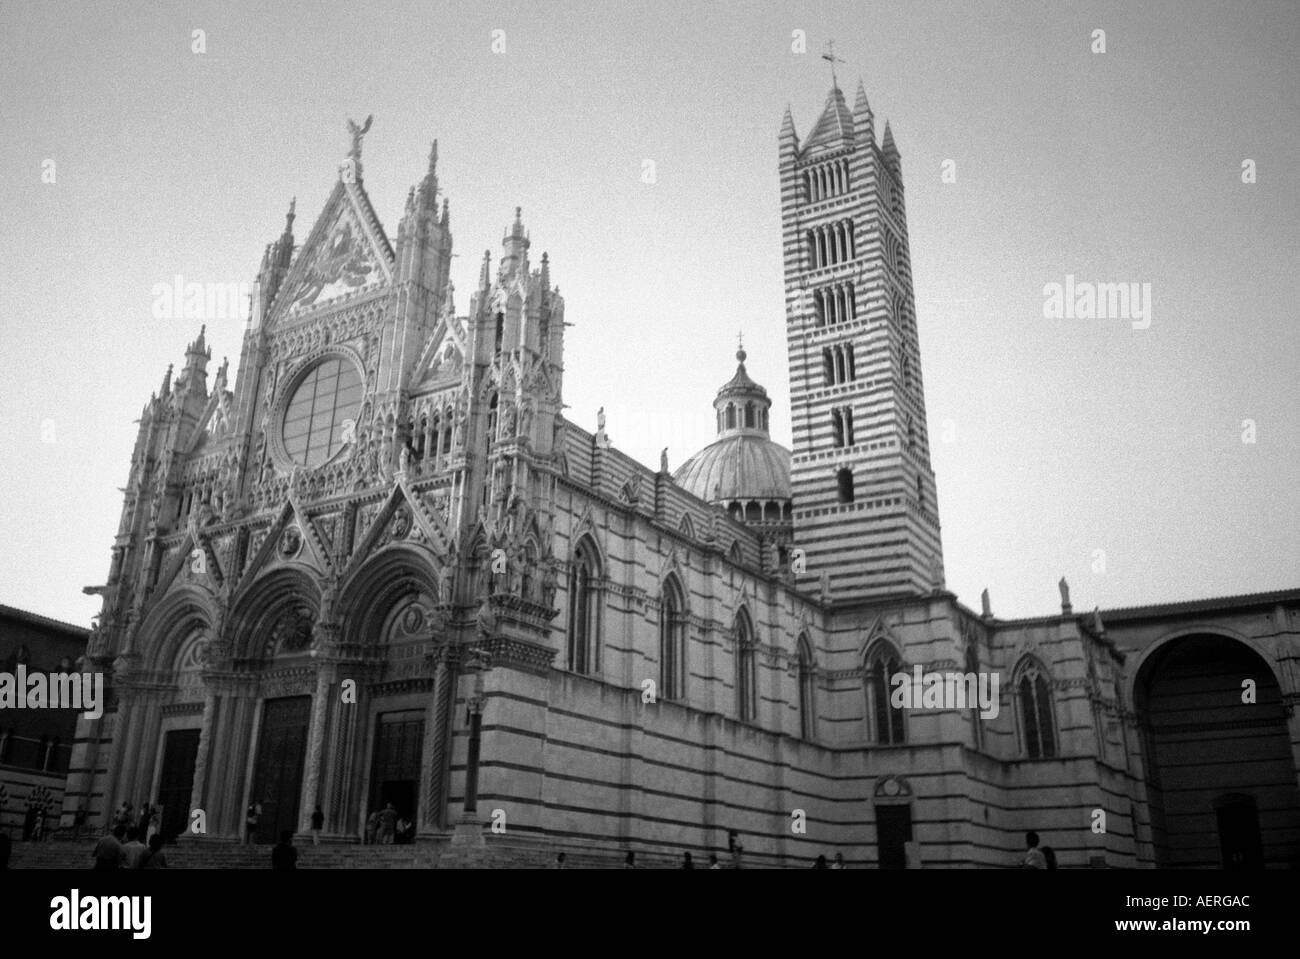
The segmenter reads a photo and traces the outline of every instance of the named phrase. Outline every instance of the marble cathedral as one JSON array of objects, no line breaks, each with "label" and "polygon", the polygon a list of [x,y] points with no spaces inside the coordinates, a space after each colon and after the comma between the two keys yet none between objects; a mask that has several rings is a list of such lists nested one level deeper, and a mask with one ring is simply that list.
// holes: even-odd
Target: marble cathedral
[{"label": "marble cathedral", "polygon": [[[260,838],[305,828],[319,805],[327,842],[361,842],[368,812],[392,802],[425,844],[483,832],[499,816],[513,842],[663,862],[743,843],[746,866],[806,865],[821,853],[879,867],[1014,865],[1032,828],[1066,865],[1284,865],[1299,856],[1300,591],[1076,614],[1062,580],[1060,612],[1016,621],[969,609],[945,589],[936,486],[930,463],[900,153],[887,123],[880,138],[861,83],[851,108],[836,84],[806,138],[786,111],[778,136],[791,409],[776,411],[739,352],[736,373],[716,393],[717,439],[673,473],[634,460],[562,415],[565,307],[545,252],[536,260],[519,210],[459,313],[449,277],[452,237],[448,201],[439,192],[436,145],[391,240],[363,188],[360,126],[324,210],[300,243],[291,207],[282,235],[265,248],[234,381],[224,361],[209,380],[210,355],[202,331],[141,413],[121,518],[86,667],[112,673],[113,707],[98,721],[81,720],[63,812],[103,824],[121,802],[162,801],[166,832],[194,843],[242,839],[249,803],[261,803]],[[893,709],[890,678],[914,670],[998,675],[997,715],[981,715],[977,703]],[[790,416],[793,451],[769,439],[770,420]],[[1257,701],[1241,705],[1241,678],[1257,682]],[[570,372],[599,358],[569,356]]]}]

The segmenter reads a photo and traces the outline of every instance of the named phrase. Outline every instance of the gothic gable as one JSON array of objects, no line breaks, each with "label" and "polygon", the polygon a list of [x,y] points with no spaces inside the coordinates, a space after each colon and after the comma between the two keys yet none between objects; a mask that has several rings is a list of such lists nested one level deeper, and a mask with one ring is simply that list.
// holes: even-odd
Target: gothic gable
[{"label": "gothic gable", "polygon": [[297,314],[350,294],[373,291],[390,284],[393,272],[393,255],[391,247],[360,185],[339,180],[317,222],[295,259],[276,299],[272,324],[288,314]]}]

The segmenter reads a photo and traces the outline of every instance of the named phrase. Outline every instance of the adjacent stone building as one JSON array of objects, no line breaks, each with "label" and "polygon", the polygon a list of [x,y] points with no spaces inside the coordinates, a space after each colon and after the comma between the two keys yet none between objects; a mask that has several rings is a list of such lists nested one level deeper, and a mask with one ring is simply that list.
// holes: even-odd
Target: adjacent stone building
[{"label": "adjacent stone building", "polygon": [[[1015,865],[1027,829],[1037,829],[1064,865],[1285,864],[1300,855],[1299,722],[1300,591],[1109,612],[1074,613],[1063,581],[1060,613],[1014,622],[970,610],[945,589],[935,478],[930,466],[899,151],[887,124],[881,142],[861,84],[852,110],[836,85],[810,135],[800,140],[788,110],[778,133],[791,410],[775,410],[739,352],[739,367],[717,394],[718,439],[675,471],[647,468],[616,449],[600,416],[595,435],[563,418],[562,381],[599,357],[564,356],[565,307],[545,253],[535,259],[519,209],[460,312],[448,275],[453,233],[433,153],[390,242],[363,189],[360,127],[325,208],[300,244],[291,207],[282,235],[266,247],[234,383],[224,361],[211,378],[203,332],[143,409],[90,664],[113,674],[114,708],[80,728],[64,814],[87,804],[100,824],[120,801],[162,801],[169,832],[182,832],[201,809],[204,842],[239,839],[249,803],[261,803],[260,838],[304,827],[319,803],[329,840],[359,842],[368,812],[391,802],[426,843],[496,827],[545,849],[636,850],[641,860],[725,850],[733,830],[750,865],[805,865],[822,853],[877,866]],[[917,669],[998,678],[996,711],[969,703],[895,709],[891,677]],[[793,452],[770,441],[770,421],[791,416]],[[1254,680],[1255,703],[1242,703],[1243,680]]]},{"label": "adjacent stone building", "polygon": [[[0,693],[0,829],[14,839],[29,838],[49,832],[58,822],[76,733],[77,711],[66,708],[49,708],[48,685],[41,695],[48,708],[9,705],[8,696]],[[90,630],[12,607],[0,604],[0,672],[12,685],[10,689],[25,696],[31,686],[20,686],[18,681],[29,676],[78,673]]]}]

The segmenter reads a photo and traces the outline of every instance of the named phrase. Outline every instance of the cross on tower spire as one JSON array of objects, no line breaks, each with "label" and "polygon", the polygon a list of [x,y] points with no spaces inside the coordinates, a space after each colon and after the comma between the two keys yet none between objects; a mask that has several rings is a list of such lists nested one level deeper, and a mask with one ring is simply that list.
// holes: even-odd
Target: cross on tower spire
[{"label": "cross on tower spire", "polygon": [[826,52],[821,55],[821,58],[827,61],[831,67],[833,88],[838,89],[838,85],[835,70],[835,63],[845,63],[843,59],[834,55],[833,44],[834,40],[826,40]]}]

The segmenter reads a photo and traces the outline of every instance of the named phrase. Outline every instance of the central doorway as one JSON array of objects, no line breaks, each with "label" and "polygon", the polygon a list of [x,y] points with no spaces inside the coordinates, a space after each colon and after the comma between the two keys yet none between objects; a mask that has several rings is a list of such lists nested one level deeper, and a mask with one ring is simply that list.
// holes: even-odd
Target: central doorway
[{"label": "central doorway", "polygon": [[369,804],[369,811],[382,810],[391,802],[398,817],[416,823],[425,712],[421,709],[380,713],[377,718]]},{"label": "central doorway", "polygon": [[163,808],[160,829],[164,842],[171,843],[187,828],[200,736],[200,729],[170,730],[165,736],[158,800]]},{"label": "central doorway", "polygon": [[277,843],[281,831],[297,832],[311,702],[311,695],[265,700],[264,709],[252,790],[248,803],[261,802],[262,812],[255,837],[258,843]]},{"label": "central doorway", "polygon": [[877,805],[875,808],[877,823],[878,865],[880,869],[904,869],[907,865],[906,844],[912,840],[912,826],[911,807],[907,805]]}]

